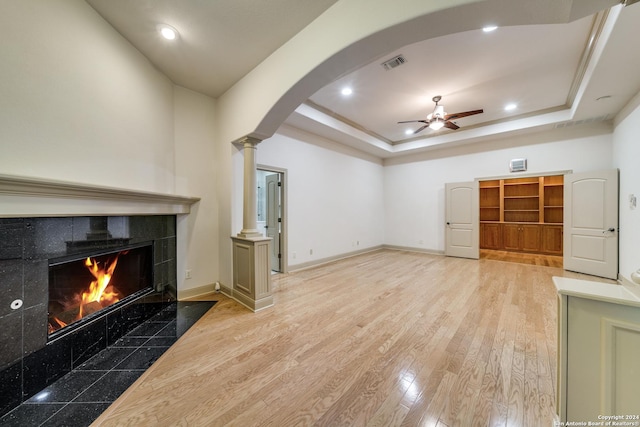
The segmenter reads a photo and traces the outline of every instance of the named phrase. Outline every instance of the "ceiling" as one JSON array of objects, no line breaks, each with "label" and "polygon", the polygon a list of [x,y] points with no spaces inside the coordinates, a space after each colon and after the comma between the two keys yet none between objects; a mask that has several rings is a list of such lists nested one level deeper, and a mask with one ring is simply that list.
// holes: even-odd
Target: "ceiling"
[{"label": "ceiling", "polygon": [[[337,0],[163,0],[86,0],[97,12],[176,84],[213,97],[217,98],[278,48],[321,14]],[[173,44],[159,38],[158,25],[167,24],[178,30],[179,37]]]},{"label": "ceiling", "polygon": [[[640,38],[640,5],[634,4],[565,24],[534,25],[503,27],[487,33],[479,29],[423,41],[396,50],[322,88],[292,113],[285,123],[382,158],[507,136],[513,134],[591,122],[610,122],[640,89],[640,50],[629,45]],[[90,5],[176,84],[216,98],[338,0],[242,0],[137,0],[86,0]],[[432,97],[442,95],[441,103],[448,114],[483,108],[484,113],[455,120],[460,129],[424,130],[417,134],[405,134],[419,128],[421,123],[401,124],[397,121],[424,119],[434,108]],[[170,44],[158,38],[157,25],[168,23],[178,30],[179,38]],[[401,54],[407,62],[392,69],[385,69],[381,63]],[[503,109],[510,102],[518,105],[512,112]],[[346,97],[340,93],[346,86],[354,92]]]}]

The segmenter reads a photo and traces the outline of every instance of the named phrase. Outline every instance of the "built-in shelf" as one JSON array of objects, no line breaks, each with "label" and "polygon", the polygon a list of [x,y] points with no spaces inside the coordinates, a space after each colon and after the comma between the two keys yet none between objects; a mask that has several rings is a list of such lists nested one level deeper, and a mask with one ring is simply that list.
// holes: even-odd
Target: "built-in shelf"
[{"label": "built-in shelf", "polygon": [[563,190],[564,177],[561,175],[487,180],[479,182],[480,216],[480,247],[484,248],[558,254],[562,254]]}]

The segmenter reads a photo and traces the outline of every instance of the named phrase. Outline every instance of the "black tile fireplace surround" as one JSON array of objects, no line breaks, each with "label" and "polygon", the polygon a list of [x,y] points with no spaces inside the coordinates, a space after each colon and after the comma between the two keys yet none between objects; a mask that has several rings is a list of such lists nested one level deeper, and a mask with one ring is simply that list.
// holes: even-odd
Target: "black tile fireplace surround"
[{"label": "black tile fireplace surround", "polygon": [[[143,215],[137,216],[38,218],[0,218],[0,416],[6,413],[112,344],[128,332],[163,309],[173,298],[177,284],[176,273],[176,215]],[[153,256],[152,285],[135,297],[111,308],[102,315],[97,314],[73,328],[71,332],[48,336],[48,293],[49,265],[51,260],[93,253],[103,253],[150,244]]]}]

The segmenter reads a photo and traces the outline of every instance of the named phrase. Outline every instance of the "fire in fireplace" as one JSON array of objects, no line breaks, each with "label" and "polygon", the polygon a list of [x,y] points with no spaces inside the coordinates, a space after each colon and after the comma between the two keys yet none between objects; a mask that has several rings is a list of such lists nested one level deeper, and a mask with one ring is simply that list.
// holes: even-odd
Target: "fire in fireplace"
[{"label": "fire in fireplace", "polygon": [[48,332],[50,337],[71,325],[77,325],[81,321],[95,317],[120,301],[124,302],[152,289],[153,278],[152,245],[145,245],[140,247],[128,248],[113,252],[88,255],[71,259],[59,259],[49,264],[49,303]]}]

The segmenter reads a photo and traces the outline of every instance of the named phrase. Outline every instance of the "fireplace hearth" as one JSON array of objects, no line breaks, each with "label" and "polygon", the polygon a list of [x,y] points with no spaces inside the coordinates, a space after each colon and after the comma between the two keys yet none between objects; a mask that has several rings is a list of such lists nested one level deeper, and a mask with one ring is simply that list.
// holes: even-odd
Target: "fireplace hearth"
[{"label": "fireplace hearth", "polygon": [[[176,215],[136,215],[132,216],[86,217],[0,218],[0,338],[0,415],[4,414],[83,363],[167,306],[174,298],[176,286]],[[110,275],[102,293],[114,294],[114,303],[97,302],[81,295],[90,291],[92,281],[99,282]]]}]

